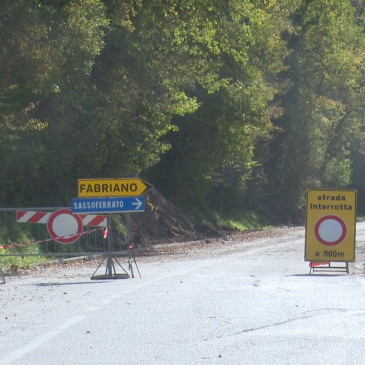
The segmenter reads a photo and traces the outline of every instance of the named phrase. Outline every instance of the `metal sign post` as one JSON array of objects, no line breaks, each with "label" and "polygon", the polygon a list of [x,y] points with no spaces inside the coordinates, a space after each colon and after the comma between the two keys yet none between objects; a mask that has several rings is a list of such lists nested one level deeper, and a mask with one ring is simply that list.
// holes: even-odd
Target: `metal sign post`
[{"label": "metal sign post", "polygon": [[[105,260],[105,256],[101,262],[98,267],[95,271],[91,278],[92,280],[103,279],[119,279],[128,278],[131,276],[127,272],[112,254],[112,220],[110,212],[107,216],[107,227],[108,231],[107,240],[107,255],[106,257],[107,261],[106,266],[105,275],[95,275],[98,270],[102,264]],[[124,272],[123,274],[118,274],[115,267],[114,262],[117,263]]]},{"label": "metal sign post", "polygon": [[112,276],[112,265],[113,267],[112,258],[112,223],[111,214],[107,214],[107,225],[108,229],[107,244],[107,250],[108,254],[107,258],[106,275],[111,276]]}]

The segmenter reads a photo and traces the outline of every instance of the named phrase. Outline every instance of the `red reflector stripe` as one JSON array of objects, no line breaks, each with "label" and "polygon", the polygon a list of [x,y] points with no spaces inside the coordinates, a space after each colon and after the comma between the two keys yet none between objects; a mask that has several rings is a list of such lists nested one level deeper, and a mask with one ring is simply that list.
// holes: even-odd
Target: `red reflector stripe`
[{"label": "red reflector stripe", "polygon": [[23,217],[27,212],[28,211],[16,211],[16,219],[17,221]]},{"label": "red reflector stripe", "polygon": [[37,212],[30,218],[29,218],[28,222],[31,223],[36,223],[48,213],[46,212]]}]

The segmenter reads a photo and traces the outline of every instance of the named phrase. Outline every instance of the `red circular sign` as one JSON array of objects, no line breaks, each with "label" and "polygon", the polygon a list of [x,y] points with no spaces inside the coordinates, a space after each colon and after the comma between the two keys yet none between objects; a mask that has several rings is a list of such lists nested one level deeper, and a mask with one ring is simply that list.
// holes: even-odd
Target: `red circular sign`
[{"label": "red circular sign", "polygon": [[70,209],[61,209],[54,212],[50,217],[47,224],[49,234],[55,241],[64,244],[69,244],[74,242],[80,237],[83,230],[83,225],[82,220],[78,215],[74,215]]},{"label": "red circular sign", "polygon": [[340,217],[332,215],[327,215],[320,218],[316,223],[314,229],[314,233],[317,240],[322,244],[326,246],[335,246],[341,243],[345,238],[347,234],[347,228],[345,223]]}]

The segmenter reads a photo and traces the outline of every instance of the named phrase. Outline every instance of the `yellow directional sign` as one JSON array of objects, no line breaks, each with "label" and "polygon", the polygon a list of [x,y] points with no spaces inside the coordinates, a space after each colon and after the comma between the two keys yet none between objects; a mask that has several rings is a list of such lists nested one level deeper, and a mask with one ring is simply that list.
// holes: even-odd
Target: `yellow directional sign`
[{"label": "yellow directional sign", "polygon": [[355,259],[356,218],[356,206],[357,192],[354,190],[307,190],[306,222],[305,245],[305,260],[310,261],[334,261],[349,262]]},{"label": "yellow directional sign", "polygon": [[138,178],[122,178],[118,179],[78,179],[78,198],[99,197],[112,197],[135,196],[139,196],[143,194],[153,187],[152,185]]}]

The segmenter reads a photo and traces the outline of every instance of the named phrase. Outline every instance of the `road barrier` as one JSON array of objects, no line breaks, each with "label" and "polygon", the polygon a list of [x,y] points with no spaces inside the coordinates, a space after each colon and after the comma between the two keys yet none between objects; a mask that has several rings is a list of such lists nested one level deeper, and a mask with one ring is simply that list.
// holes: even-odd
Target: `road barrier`
[{"label": "road barrier", "polygon": [[22,258],[29,256],[63,257],[88,256],[106,256],[111,254],[116,257],[128,254],[128,247],[123,230],[126,226],[122,216],[118,214],[113,215],[112,226],[117,228],[109,228],[110,242],[104,233],[107,229],[107,215],[72,214],[70,208],[58,207],[50,208],[12,208],[0,209],[0,260],[13,256]]}]

